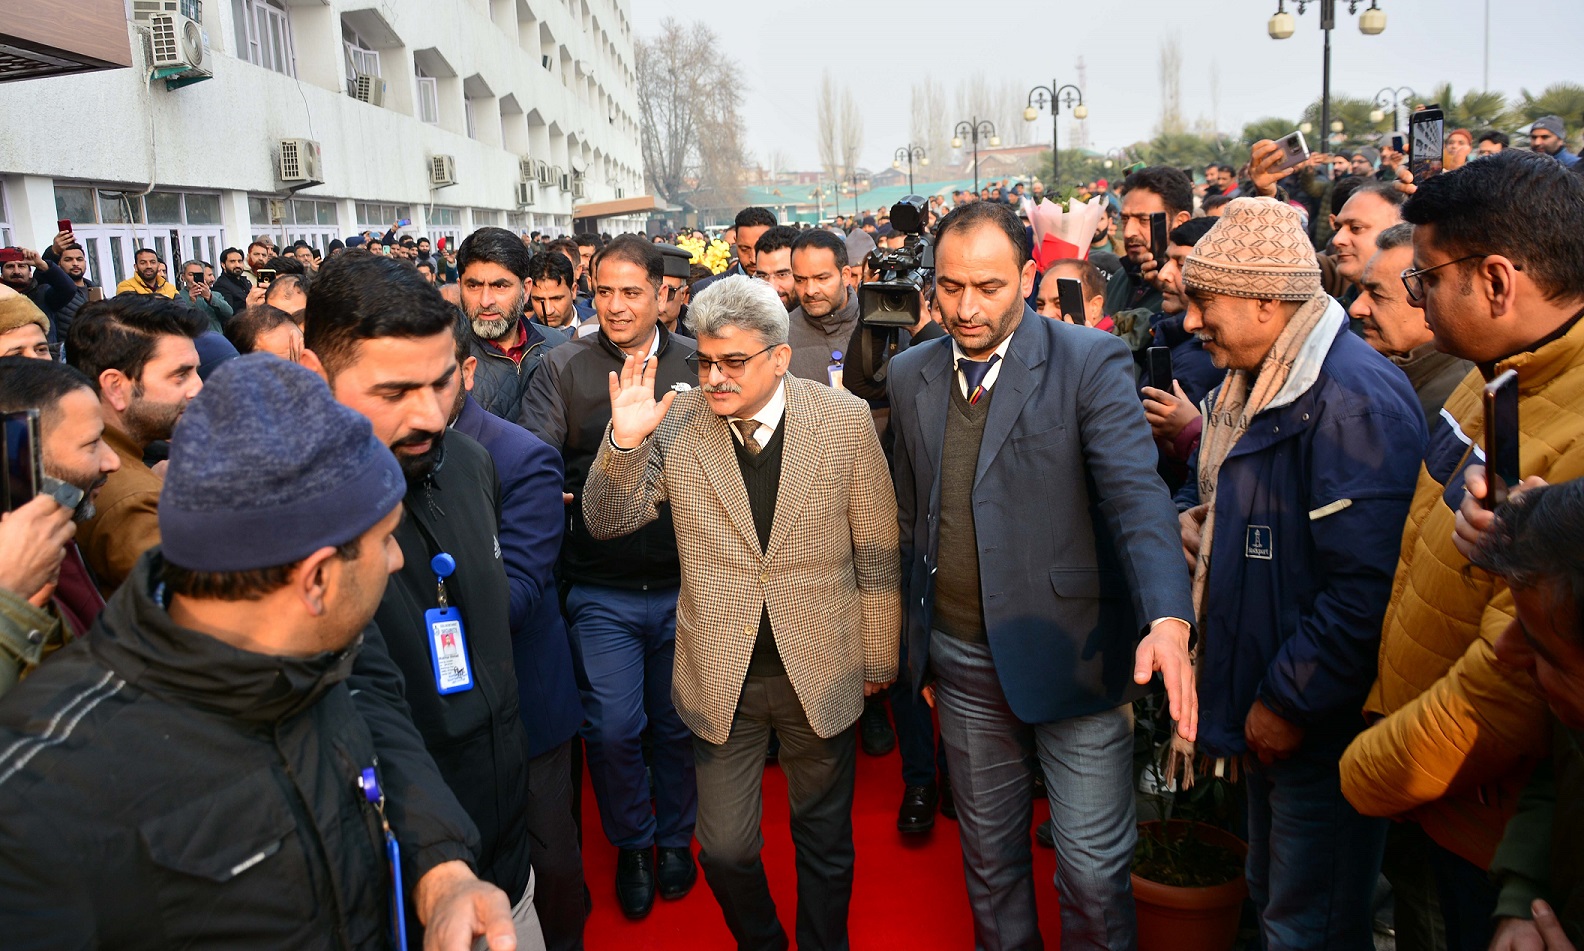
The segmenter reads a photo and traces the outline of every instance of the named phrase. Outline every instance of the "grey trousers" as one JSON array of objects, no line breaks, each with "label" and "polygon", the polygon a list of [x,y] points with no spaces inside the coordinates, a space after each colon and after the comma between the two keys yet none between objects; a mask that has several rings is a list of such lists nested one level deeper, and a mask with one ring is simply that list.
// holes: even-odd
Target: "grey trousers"
[{"label": "grey trousers", "polygon": [[1058,868],[1055,879],[1062,908],[1062,949],[1132,950],[1136,945],[1136,925],[1129,871],[1137,835],[1132,780],[1132,710],[1126,706],[1046,724],[1028,724],[1015,717],[1003,694],[989,648],[932,631],[930,661],[936,676],[936,705],[956,802],[967,887],[974,920],[975,946],[982,951],[1027,951],[1044,948],[1036,913],[1031,846],[1033,760],[1044,773],[1053,821]]},{"label": "grey trousers", "polygon": [[854,862],[851,818],[856,768],[856,740],[853,726],[826,740],[814,733],[788,677],[747,677],[727,742],[719,746],[694,738],[694,758],[698,792],[696,835],[700,845],[699,862],[741,951],[777,951],[788,947],[788,938],[778,920],[761,859],[762,784],[770,732],[773,728],[780,740],[779,763],[787,778],[797,873],[796,941],[800,951],[845,951],[849,948],[847,926]]},{"label": "grey trousers", "polygon": [[[535,877],[531,870],[529,882],[523,894],[511,909],[517,940],[517,951],[546,951],[545,941],[534,905]],[[489,951],[486,938],[478,938],[473,945],[473,951]]]},{"label": "grey trousers", "polygon": [[531,863],[535,878],[540,922],[549,951],[582,951],[584,929],[584,879],[571,778],[571,744],[570,740],[530,760],[528,787],[526,793]]}]

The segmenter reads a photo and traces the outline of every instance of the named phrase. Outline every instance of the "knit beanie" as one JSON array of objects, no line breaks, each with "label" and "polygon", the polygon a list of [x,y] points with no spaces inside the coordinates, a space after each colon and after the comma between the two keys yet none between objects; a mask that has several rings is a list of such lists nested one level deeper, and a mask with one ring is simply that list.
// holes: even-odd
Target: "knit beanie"
[{"label": "knit beanie", "polygon": [[176,425],[158,513],[163,553],[170,563],[193,571],[236,572],[296,564],[319,548],[341,546],[359,537],[395,509],[406,493],[406,483],[395,457],[374,435],[366,417],[337,403],[322,379],[302,366],[261,352],[231,359],[218,367]]},{"label": "knit beanie", "polygon": [[20,293],[0,297],[0,334],[16,330],[31,323],[40,327],[47,337],[51,322],[29,297]]},{"label": "knit beanie", "polygon": [[1187,287],[1217,294],[1256,299],[1309,300],[1322,292],[1321,273],[1312,245],[1296,210],[1270,197],[1242,197],[1228,203],[1218,223],[1198,241],[1183,264],[1183,280]]}]

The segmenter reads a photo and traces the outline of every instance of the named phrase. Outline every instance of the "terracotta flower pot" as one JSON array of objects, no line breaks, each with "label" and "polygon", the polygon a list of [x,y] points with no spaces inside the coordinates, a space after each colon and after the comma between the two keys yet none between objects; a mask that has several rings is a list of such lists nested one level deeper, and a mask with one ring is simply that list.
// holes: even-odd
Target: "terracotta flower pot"
[{"label": "terracotta flower pot", "polygon": [[[1227,951],[1233,944],[1247,891],[1246,879],[1241,873],[1229,882],[1209,887],[1178,887],[1148,880],[1134,873],[1132,883],[1137,914],[1139,951]],[[1246,856],[1247,844],[1230,833],[1205,824],[1183,820],[1173,820],[1165,825],[1173,831],[1189,828],[1201,842],[1224,847],[1241,858]],[[1140,835],[1161,826],[1160,822],[1140,823]]]}]

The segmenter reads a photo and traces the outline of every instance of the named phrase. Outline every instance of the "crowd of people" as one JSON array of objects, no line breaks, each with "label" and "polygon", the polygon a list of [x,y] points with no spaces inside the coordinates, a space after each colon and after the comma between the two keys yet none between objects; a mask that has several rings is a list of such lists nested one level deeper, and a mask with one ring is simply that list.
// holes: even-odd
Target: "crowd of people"
[{"label": "crowd of people", "polygon": [[[1259,944],[1274,949],[1369,947],[1385,876],[1403,951],[1565,951],[1584,939],[1584,784],[1584,557],[1584,176],[1558,119],[1537,121],[1529,149],[1459,131],[1459,162],[1416,182],[1399,155],[1367,149],[1284,168],[1275,142],[1256,143],[1244,168],[1139,167],[1087,191],[1108,196],[1090,246],[1071,259],[1036,262],[1026,212],[1044,188],[1011,183],[919,201],[920,236],[877,214],[799,228],[751,206],[726,231],[731,267],[702,274],[688,234],[544,236],[483,227],[452,246],[389,229],[317,248],[258,240],[208,261],[167,262],[145,247],[113,295],[93,282],[73,233],[5,264],[0,295],[0,412],[34,424],[41,479],[8,436],[10,509],[0,527],[0,922],[6,946],[580,948],[593,894],[611,894],[633,920],[705,882],[739,948],[848,948],[856,757],[900,750],[898,833],[956,823],[976,948],[1040,948],[1031,838],[1056,849],[1063,948],[1135,948],[1136,742],[1174,787],[1232,778]],[[782,927],[761,858],[761,773],[771,761],[787,774],[797,872],[794,936]],[[884,255],[923,237],[932,251],[905,328],[868,322],[864,286],[887,274]],[[1486,473],[1486,383],[1516,372],[1520,485]],[[588,881],[584,850],[615,851],[615,881]],[[1165,721],[1136,725],[1137,703],[1159,702]],[[585,774],[600,827],[580,824]],[[1078,282],[1081,308],[1056,293],[1060,277]],[[1052,817],[1031,836],[1037,795]]]}]

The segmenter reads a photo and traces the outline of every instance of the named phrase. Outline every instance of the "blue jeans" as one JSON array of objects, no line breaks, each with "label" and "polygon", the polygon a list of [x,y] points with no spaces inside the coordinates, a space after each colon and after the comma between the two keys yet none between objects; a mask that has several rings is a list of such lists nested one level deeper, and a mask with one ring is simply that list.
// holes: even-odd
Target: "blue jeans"
[{"label": "blue jeans", "polygon": [[[641,591],[575,584],[567,594],[566,609],[589,686],[580,690],[586,721],[583,731],[587,752],[587,765],[606,837],[618,849],[689,847],[693,834],[697,802],[691,734],[677,713],[671,701],[677,589]],[[655,794],[651,804],[641,737],[649,729]]]},{"label": "blue jeans", "polygon": [[1130,951],[1137,943],[1130,870],[1137,835],[1132,780],[1133,724],[1130,705],[1046,724],[1028,724],[1015,717],[1004,696],[989,648],[932,632],[930,662],[937,677],[934,694],[957,806],[967,888],[974,919],[975,947],[984,951],[1032,951],[1043,948],[1036,912],[1030,835],[1033,777],[1029,763],[1036,758],[1044,774],[1054,826],[1057,858],[1056,886],[1061,899],[1062,947]]},{"label": "blue jeans", "polygon": [[1249,892],[1258,912],[1265,951],[1324,949],[1331,951],[1372,951],[1372,900],[1384,853],[1388,820],[1360,816],[1345,799],[1340,790],[1339,761],[1342,745],[1305,743],[1293,757],[1266,766],[1251,758],[1247,771],[1249,846],[1246,869]]}]

